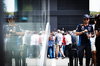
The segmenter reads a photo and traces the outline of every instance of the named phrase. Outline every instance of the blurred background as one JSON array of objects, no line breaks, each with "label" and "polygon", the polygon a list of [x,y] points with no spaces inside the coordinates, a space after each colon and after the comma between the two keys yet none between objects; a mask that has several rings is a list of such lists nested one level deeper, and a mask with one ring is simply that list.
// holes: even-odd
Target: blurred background
[{"label": "blurred background", "polygon": [[[20,62],[20,66],[24,66],[23,63],[25,60],[25,66],[53,66],[57,64],[58,63],[58,66],[61,65],[63,65],[63,63],[59,64],[60,61],[55,61],[50,62],[50,60],[47,60],[47,46],[48,38],[50,34],[51,31],[57,31],[57,29],[63,30],[66,31],[71,30],[75,30],[77,25],[78,24],[82,23],[82,18],[83,14],[92,14],[94,17],[94,14],[100,14],[100,7],[99,0],[1,0],[0,3],[1,3],[0,10],[1,10],[0,13],[1,14],[0,19],[1,22],[0,23],[1,27],[2,27],[9,24],[8,20],[8,16],[10,15],[14,15],[15,17],[15,22],[16,24],[21,26],[22,31],[23,35],[20,37],[22,37],[20,42],[18,43],[20,44],[19,49],[18,48],[20,54],[17,56],[22,56],[19,58]],[[35,57],[34,54],[32,57],[32,53],[33,53],[29,48],[32,48],[28,46],[30,45],[31,37],[28,37],[34,35],[37,32],[41,39],[39,45],[38,43],[39,47],[36,52],[34,49],[34,53],[36,54],[39,55]],[[1,32],[1,36],[2,36],[0,39],[1,44],[0,45],[1,49],[0,52],[2,56],[0,56],[3,59],[8,57],[6,57],[7,49],[6,51],[7,43],[7,38],[2,35],[4,35],[3,31],[4,32],[3,28],[1,28],[0,27]],[[1,60],[3,61],[1,62],[5,64],[0,65],[1,66],[8,66],[6,61],[4,60],[5,61]],[[12,66],[15,66],[15,60],[13,56],[12,61]],[[28,44],[26,43],[29,42],[29,45],[27,46],[24,46]],[[69,61],[67,60],[66,59],[62,61]],[[26,56],[24,57],[24,53],[24,51]],[[23,61],[22,57],[23,57],[25,58]],[[52,62],[56,62],[54,63],[52,65]],[[25,47],[29,47],[26,49]],[[34,38],[33,40],[35,40]],[[26,51],[28,52],[25,52]],[[49,62],[51,63],[48,63]]]}]

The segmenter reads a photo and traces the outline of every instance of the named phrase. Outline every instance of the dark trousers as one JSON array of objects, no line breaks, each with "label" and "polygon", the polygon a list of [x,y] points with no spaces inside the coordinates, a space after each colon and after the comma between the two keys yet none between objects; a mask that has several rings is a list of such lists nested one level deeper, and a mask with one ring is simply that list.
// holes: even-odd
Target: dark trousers
[{"label": "dark trousers", "polygon": [[35,58],[39,57],[40,51],[40,46],[38,45],[32,45],[31,48],[31,53],[33,58]]},{"label": "dark trousers", "polygon": [[70,47],[69,45],[65,45],[65,56],[68,57],[69,57]]},{"label": "dark trousers", "polygon": [[96,38],[96,43],[95,44],[96,48],[96,52],[97,62],[97,66],[100,66],[100,38]]},{"label": "dark trousers", "polygon": [[[17,46],[7,45],[7,61],[8,65],[7,63],[8,66],[12,66],[12,59],[14,56],[15,60],[15,66],[19,66],[19,61],[20,57],[19,59],[20,54],[19,50],[19,46]],[[13,51],[13,55],[12,53]]]},{"label": "dark trousers", "polygon": [[90,62],[91,52],[91,46],[84,46],[82,45],[78,47],[79,55],[78,53],[79,59],[80,66],[81,65],[83,65],[83,61],[84,51],[85,49],[86,57],[86,66],[89,66]]},{"label": "dark trousers", "polygon": [[26,62],[27,52],[28,54],[30,53],[26,51],[29,51],[30,45],[24,45],[23,48],[22,54],[23,52],[22,57],[22,66],[26,66]]},{"label": "dark trousers", "polygon": [[65,45],[63,45],[63,52],[65,56]]},{"label": "dark trousers", "polygon": [[53,47],[48,47],[50,58],[54,58],[54,47],[52,46]]}]

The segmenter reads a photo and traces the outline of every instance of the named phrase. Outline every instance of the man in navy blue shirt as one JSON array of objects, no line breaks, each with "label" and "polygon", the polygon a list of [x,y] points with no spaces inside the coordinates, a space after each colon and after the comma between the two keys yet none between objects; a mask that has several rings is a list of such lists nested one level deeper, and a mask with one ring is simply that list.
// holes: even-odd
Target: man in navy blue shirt
[{"label": "man in navy blue shirt", "polygon": [[12,60],[14,54],[15,60],[15,66],[19,66],[19,46],[20,48],[19,42],[20,38],[22,35],[22,30],[20,26],[14,23],[15,21],[15,17],[13,15],[9,15],[8,18],[8,23],[9,21],[8,25],[6,25],[4,26],[5,36],[7,39],[6,49],[7,51],[7,64],[8,62],[7,66],[12,66]]},{"label": "man in navy blue shirt", "polygon": [[78,53],[79,57],[79,60],[80,66],[83,66],[83,61],[84,51],[85,49],[86,55],[86,66],[89,66],[90,62],[91,50],[91,46],[90,37],[94,36],[93,35],[93,28],[90,24],[89,26],[89,18],[88,14],[84,14],[83,17],[83,24],[79,24],[76,29],[76,35],[78,36],[79,34],[79,42],[78,46],[79,54]]}]

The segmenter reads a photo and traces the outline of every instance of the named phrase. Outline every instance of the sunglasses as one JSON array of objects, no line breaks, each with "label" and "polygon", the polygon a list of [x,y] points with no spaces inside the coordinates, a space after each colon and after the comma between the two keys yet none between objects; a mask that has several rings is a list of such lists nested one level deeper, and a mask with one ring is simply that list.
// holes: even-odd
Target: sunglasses
[{"label": "sunglasses", "polygon": [[11,18],[8,20],[12,20],[11,21],[15,19]]},{"label": "sunglasses", "polygon": [[82,20],[88,20],[90,18],[85,18]]}]

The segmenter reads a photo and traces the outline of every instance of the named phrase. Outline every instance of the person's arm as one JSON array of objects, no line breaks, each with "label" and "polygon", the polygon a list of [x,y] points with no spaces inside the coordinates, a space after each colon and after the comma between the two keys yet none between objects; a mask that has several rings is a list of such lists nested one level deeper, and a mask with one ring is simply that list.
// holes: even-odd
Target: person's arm
[{"label": "person's arm", "polygon": [[83,34],[87,32],[87,30],[83,30],[85,31],[77,32],[76,31],[76,36]]},{"label": "person's arm", "polygon": [[52,44],[54,47],[54,40],[51,41],[53,41]]},{"label": "person's arm", "polygon": [[95,36],[94,29],[94,25],[92,25],[91,30],[91,37],[94,37]]},{"label": "person's arm", "polygon": [[12,36],[11,35],[8,31],[7,29],[8,27],[8,25],[4,25],[3,27],[4,33],[4,37],[8,38]]},{"label": "person's arm", "polygon": [[95,27],[95,33],[97,38],[100,34],[100,31],[98,27],[97,26],[96,24]]},{"label": "person's arm", "polygon": [[100,30],[98,33],[98,30],[95,30],[96,37],[100,35]]},{"label": "person's arm", "polygon": [[67,41],[66,42],[66,38],[64,39],[65,41],[65,45]]},{"label": "person's arm", "polygon": [[76,32],[76,36],[83,34],[83,32]]},{"label": "person's arm", "polygon": [[[76,32],[76,36],[83,34],[83,33],[80,29],[81,26],[79,25],[77,25]],[[80,33],[80,31],[81,31],[81,32]]]},{"label": "person's arm", "polygon": [[68,41],[67,39],[68,39],[66,35],[65,40],[65,44],[69,42]]},{"label": "person's arm", "polygon": [[9,31],[17,35],[21,36],[23,33],[22,32],[18,32],[11,30]]},{"label": "person's arm", "polygon": [[57,39],[56,35],[54,40],[56,41]]},{"label": "person's arm", "polygon": [[11,37],[11,34],[6,34],[5,37],[7,38]]}]

